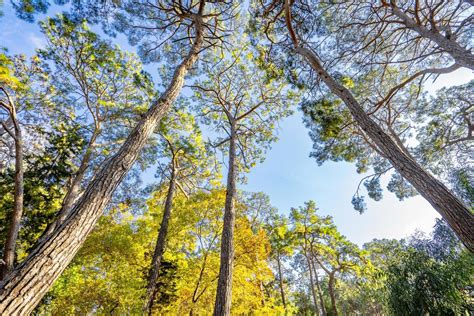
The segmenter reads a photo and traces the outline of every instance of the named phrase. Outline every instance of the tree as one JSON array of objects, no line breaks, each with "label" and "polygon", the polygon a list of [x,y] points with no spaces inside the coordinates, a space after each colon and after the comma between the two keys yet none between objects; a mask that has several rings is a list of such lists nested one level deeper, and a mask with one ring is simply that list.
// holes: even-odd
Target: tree
[{"label": "tree", "polygon": [[[23,210],[24,188],[23,178],[24,174],[23,159],[23,138],[21,129],[17,114],[17,107],[13,98],[7,90],[14,90],[19,88],[20,81],[12,75],[9,67],[12,63],[5,54],[1,54],[0,59],[2,63],[0,70],[0,90],[3,94],[0,100],[0,107],[8,113],[8,120],[13,126],[12,130],[2,119],[1,124],[3,128],[14,141],[15,155],[15,175],[14,180],[15,184],[14,191],[14,201],[13,210],[11,215],[9,228],[3,251],[3,262],[1,262],[0,281],[12,270],[14,262],[16,242]],[[11,89],[7,89],[10,85]]]},{"label": "tree", "polygon": [[214,311],[214,315],[228,315],[230,311],[232,291],[232,276],[234,249],[233,242],[235,219],[236,182],[239,174],[250,169],[258,160],[262,161],[264,152],[275,139],[273,131],[278,120],[290,114],[288,107],[291,100],[285,100],[283,93],[285,86],[282,81],[274,80],[265,76],[252,61],[253,53],[244,46],[229,52],[229,57],[224,57],[217,66],[212,68],[207,66],[206,71],[207,79],[194,85],[201,112],[205,123],[213,126],[220,134],[213,146],[221,148],[225,145],[229,146],[223,150],[228,156],[228,165],[224,222],[221,245],[221,265]]},{"label": "tree", "polygon": [[212,173],[210,168],[213,159],[209,156],[202,140],[201,133],[193,115],[182,109],[177,108],[170,111],[167,117],[161,121],[159,129],[161,138],[161,147],[158,151],[163,153],[162,158],[169,160],[164,164],[159,164],[160,173],[161,177],[168,179],[168,189],[166,197],[163,216],[155,248],[148,280],[147,293],[143,310],[146,313],[151,314],[157,288],[157,281],[160,270],[161,261],[165,247],[167,233],[176,187],[178,187],[185,196],[194,191],[201,184],[212,181]]},{"label": "tree", "polygon": [[286,311],[289,304],[285,290],[285,285],[284,260],[292,255],[293,251],[294,243],[290,230],[288,226],[288,222],[286,218],[275,214],[275,215],[271,217],[267,223],[265,228],[269,237],[271,248],[272,250],[271,255],[272,259],[276,261],[277,269],[277,277],[282,303]]},{"label": "tree", "polygon": [[[166,90],[150,107],[127,137],[123,144],[111,158],[103,162],[66,219],[55,231],[39,243],[26,259],[1,282],[2,293],[0,295],[0,312],[5,313],[21,312],[25,313],[31,311],[55,280],[61,273],[72,259],[92,229],[111,197],[115,189],[136,160],[139,153],[159,121],[168,110],[177,97],[182,87],[186,73],[195,63],[202,48],[204,40],[204,34],[211,23],[221,21],[226,8],[233,6],[225,4],[211,4],[218,13],[209,15],[205,9],[205,1],[179,8],[179,18],[176,14],[175,7],[167,6],[143,10],[143,6],[134,3],[133,8],[122,2],[123,8],[132,9],[131,14],[150,14],[142,19],[142,23],[153,23],[155,32],[161,30],[165,34],[178,37],[184,33],[178,29],[187,26],[184,34],[193,36],[188,53],[177,66]],[[14,293],[20,289],[29,293],[28,299]],[[206,43],[212,43],[217,41],[216,36],[212,34],[206,38]],[[173,22],[169,24],[169,18],[174,18]],[[53,256],[56,260],[50,261]],[[151,31],[147,27],[146,32]],[[141,37],[143,41],[147,37]],[[213,26],[208,28],[214,30]]]},{"label": "tree", "polygon": [[[326,86],[330,92],[342,100],[349,111],[355,123],[369,142],[373,143],[382,157],[388,160],[393,167],[399,172],[401,177],[405,178],[448,222],[469,249],[473,251],[474,243],[473,236],[474,216],[467,206],[452,193],[447,187],[421,167],[401,143],[398,136],[393,133],[388,133],[375,121],[371,114],[389,104],[393,95],[415,79],[424,75],[446,73],[459,68],[458,64],[444,68],[427,68],[419,71],[391,89],[388,94],[376,99],[374,103],[368,102],[372,107],[368,110],[364,109],[363,104],[357,100],[353,93],[331,74],[318,56],[311,48],[311,41],[316,40],[315,27],[307,25],[321,14],[311,2],[306,2],[292,7],[289,2],[274,1],[257,8],[257,15],[266,17],[262,23],[264,28],[269,34],[270,39],[277,37],[271,41],[279,44],[286,54],[290,47],[295,54],[289,61],[293,63],[296,56],[302,58],[303,66],[308,66]],[[287,33],[271,32],[276,29],[281,30],[280,26],[286,27]],[[460,23],[461,29],[465,28],[465,23]],[[313,6],[315,10],[307,10]],[[456,9],[457,17],[461,17]],[[376,38],[378,34],[372,34]],[[430,45],[432,40],[428,38]],[[332,61],[338,60],[332,57]],[[292,25],[297,25],[297,29]],[[380,74],[384,74],[383,70]]]},{"label": "tree", "polygon": [[[15,262],[19,262],[26,257],[33,245],[41,235],[48,224],[52,222],[56,213],[59,209],[65,193],[64,188],[74,172],[74,159],[81,151],[83,140],[76,128],[61,124],[45,134],[35,133],[49,140],[44,149],[35,146],[35,153],[27,151],[24,158],[25,171],[24,176],[24,214],[20,222],[21,227],[16,244]],[[11,214],[13,202],[13,185],[14,173],[12,169],[0,170],[0,190],[2,198],[0,204],[0,217],[6,223]],[[7,236],[7,226],[2,226],[0,230],[0,239],[3,244]]]},{"label": "tree", "polygon": [[[317,314],[320,314],[320,308],[324,316],[326,313],[318,278],[312,251],[312,247],[316,237],[315,234],[318,234],[322,224],[327,222],[330,218],[321,218],[316,215],[316,205],[314,201],[310,201],[304,204],[306,206],[291,210],[290,219],[293,225],[293,234],[295,239],[298,240],[297,244],[301,250],[301,252],[306,260],[306,265],[309,272],[309,279],[314,307]],[[318,302],[318,295],[319,297],[319,305]]]},{"label": "tree", "polygon": [[322,312],[326,313],[320,288],[317,279],[317,274],[313,276],[316,271],[316,264],[325,272],[328,278],[328,289],[331,301],[333,315],[338,315],[335,287],[338,274],[343,273],[358,273],[366,262],[363,254],[357,246],[349,241],[337,231],[331,217],[321,217],[316,214],[316,205],[314,201],[308,201],[305,206],[298,209],[292,209],[291,216],[295,238],[298,238],[301,249],[303,254],[306,259],[308,268],[310,275],[314,303],[317,309],[317,304],[316,291],[314,283],[317,284],[320,300]]},{"label": "tree", "polygon": [[79,22],[70,20],[66,15],[50,18],[40,24],[47,41],[46,47],[38,52],[43,60],[52,62],[54,68],[50,74],[50,80],[56,92],[49,92],[51,101],[61,105],[59,116],[82,127],[86,144],[77,162],[77,168],[68,185],[68,189],[57,218],[45,234],[49,234],[64,221],[75,202],[82,192],[83,183],[87,183],[87,175],[93,174],[98,164],[123,141],[126,135],[152,100],[155,93],[152,82],[147,74],[143,72],[142,67],[136,55],[123,52],[106,41],[99,38],[97,34],[93,33],[85,21]]},{"label": "tree", "polygon": [[388,305],[392,313],[396,315],[420,313],[441,314],[446,315],[465,314],[471,309],[468,296],[468,290],[473,272],[473,256],[460,245],[456,237],[446,223],[438,220],[430,239],[414,235],[407,246],[400,254],[397,260],[390,262],[387,272]]}]

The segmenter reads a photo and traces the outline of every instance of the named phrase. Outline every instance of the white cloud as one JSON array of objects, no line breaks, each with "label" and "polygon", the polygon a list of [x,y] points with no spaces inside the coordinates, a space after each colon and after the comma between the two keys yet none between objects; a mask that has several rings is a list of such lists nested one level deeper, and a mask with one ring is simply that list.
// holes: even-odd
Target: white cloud
[{"label": "white cloud", "polygon": [[44,48],[46,44],[46,43],[43,37],[41,37],[33,33],[31,33],[28,37],[30,42],[31,42],[35,49],[36,48]]}]

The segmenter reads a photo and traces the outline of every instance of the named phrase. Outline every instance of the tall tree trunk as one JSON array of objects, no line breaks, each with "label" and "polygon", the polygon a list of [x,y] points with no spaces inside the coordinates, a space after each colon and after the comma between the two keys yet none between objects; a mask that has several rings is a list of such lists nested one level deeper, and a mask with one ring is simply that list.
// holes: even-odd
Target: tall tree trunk
[{"label": "tall tree trunk", "polygon": [[316,285],[316,288],[319,296],[320,302],[321,312],[323,316],[326,316],[327,314],[322,293],[322,290],[320,285],[319,278],[317,271],[316,264],[315,265],[313,261],[314,276]]},{"label": "tall tree trunk", "polygon": [[310,65],[317,73],[320,78],[330,89],[333,93],[342,99],[350,111],[355,121],[383,153],[399,173],[414,186],[417,191],[435,208],[450,225],[467,248],[474,253],[474,215],[467,206],[434,177],[423,169],[415,160],[404,152],[389,135],[387,135],[381,127],[371,119],[354,97],[350,91],[336,81],[324,68],[315,54],[309,49],[302,47],[297,47],[296,52],[305,58]]},{"label": "tall tree trunk", "polygon": [[336,304],[335,289],[335,277],[333,272],[329,274],[328,290],[330,295],[330,296],[332,308],[332,315],[334,316],[338,316],[338,312]]},{"label": "tall tree trunk", "polygon": [[236,159],[236,139],[234,121],[231,124],[231,133],[229,145],[229,152],[228,169],[226,194],[224,216],[224,222],[221,240],[220,266],[214,311],[214,316],[225,316],[230,315],[231,302],[232,298],[232,278],[234,255],[234,244],[235,208],[236,184],[236,176],[237,172]]},{"label": "tall tree trunk", "polygon": [[283,284],[283,275],[281,265],[281,261],[280,254],[278,254],[277,257],[278,272],[279,282],[280,291],[283,305],[285,310],[286,310],[286,301],[284,289]]},{"label": "tall tree trunk", "polygon": [[389,5],[393,14],[400,18],[402,20],[406,27],[416,32],[423,37],[430,40],[440,47],[442,50],[451,55],[457,65],[474,70],[474,55],[467,49],[463,47],[452,38],[449,38],[443,35],[436,29],[429,29],[424,26],[419,24],[414,20],[409,17],[406,13],[396,6],[395,2],[390,1]]},{"label": "tall tree trunk", "polygon": [[316,314],[319,315],[320,315],[320,313],[318,305],[316,293],[314,285],[314,278],[313,273],[312,262],[310,256],[306,250],[305,251],[305,255],[307,262],[310,275],[310,283],[313,300],[314,305],[316,310]]},{"label": "tall tree trunk", "polygon": [[24,185],[23,180],[23,142],[21,128],[16,116],[16,111],[12,103],[11,106],[10,115],[12,119],[14,131],[15,155],[15,162],[14,205],[6,240],[3,252],[3,264],[0,271],[0,281],[12,270],[14,265],[16,244],[20,226],[23,210]]},{"label": "tall tree trunk", "polygon": [[143,312],[151,316],[153,304],[156,294],[158,277],[163,254],[166,242],[169,221],[171,216],[172,204],[175,191],[176,177],[176,171],[174,166],[172,170],[167,194],[165,204],[163,216],[151,264],[149,273],[147,289],[145,299],[145,303],[143,307]]},{"label": "tall tree trunk", "polygon": [[31,312],[74,257],[99,218],[116,188],[136,160],[141,150],[161,119],[169,109],[181,91],[184,81],[184,77],[197,60],[203,41],[202,23],[199,17],[195,17],[195,24],[196,33],[195,40],[188,54],[175,71],[169,85],[164,93],[151,107],[131,132],[122,146],[114,156],[104,162],[79,199],[66,219],[53,233],[37,244],[29,256],[6,277],[0,284],[0,315],[25,315]]}]

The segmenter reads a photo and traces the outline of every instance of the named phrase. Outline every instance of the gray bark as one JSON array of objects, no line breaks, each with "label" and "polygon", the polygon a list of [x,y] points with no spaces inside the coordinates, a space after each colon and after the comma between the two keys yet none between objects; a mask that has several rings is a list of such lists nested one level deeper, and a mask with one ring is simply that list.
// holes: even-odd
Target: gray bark
[{"label": "gray bark", "polygon": [[412,184],[415,188],[441,215],[449,224],[467,248],[474,253],[474,215],[466,205],[459,199],[444,185],[434,177],[423,169],[415,160],[404,152],[389,135],[387,135],[381,127],[371,119],[354,97],[350,91],[336,81],[324,68],[317,57],[311,50],[301,47],[297,47],[296,52],[304,57],[323,82],[328,86],[330,90],[344,102],[350,111],[354,120],[368,136],[391,163],[394,168],[408,181]]},{"label": "gray bark", "polygon": [[221,243],[220,266],[214,311],[214,316],[225,316],[230,315],[231,302],[232,298],[232,279],[234,255],[234,244],[235,208],[236,184],[236,175],[237,171],[236,160],[236,147],[235,122],[231,122],[231,133],[229,145],[229,156],[226,194],[224,216],[224,223],[222,232]]},{"label": "gray bark", "polygon": [[[14,132],[11,136],[13,137],[15,146],[15,156],[14,201],[13,210],[3,251],[3,262],[0,271],[0,281],[13,269],[15,258],[16,243],[18,236],[23,210],[24,187],[23,176],[24,171],[23,166],[23,140],[20,126],[16,116],[16,109],[11,101],[9,99],[11,108],[9,110],[11,119],[13,123],[13,128]],[[9,129],[8,133],[12,133]],[[4,126],[6,130],[8,127]]]},{"label": "gray bark", "polygon": [[161,119],[171,106],[181,91],[184,81],[184,76],[197,60],[203,41],[203,34],[201,20],[195,17],[195,25],[196,33],[195,40],[188,55],[176,69],[169,85],[164,93],[150,108],[131,132],[122,146],[115,155],[103,163],[63,223],[51,234],[38,243],[29,256],[0,283],[0,315],[25,315],[31,313],[44,295],[67,266],[79,249],[101,215],[116,188],[137,159],[139,153]]},{"label": "gray bark", "polygon": [[143,311],[145,314],[151,315],[154,300],[156,296],[157,284],[161,262],[165,247],[169,221],[171,216],[172,205],[175,191],[176,179],[176,171],[173,166],[170,179],[169,186],[166,198],[163,216],[152,260],[149,273],[147,289]]}]

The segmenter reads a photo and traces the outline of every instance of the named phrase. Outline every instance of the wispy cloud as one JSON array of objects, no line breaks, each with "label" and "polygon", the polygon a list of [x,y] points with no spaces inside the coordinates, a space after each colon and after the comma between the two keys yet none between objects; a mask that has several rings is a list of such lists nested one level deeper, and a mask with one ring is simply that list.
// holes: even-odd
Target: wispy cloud
[{"label": "wispy cloud", "polygon": [[46,43],[43,37],[37,35],[33,33],[31,33],[28,38],[29,38],[29,40],[32,44],[34,48],[44,48],[46,44]]}]

